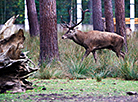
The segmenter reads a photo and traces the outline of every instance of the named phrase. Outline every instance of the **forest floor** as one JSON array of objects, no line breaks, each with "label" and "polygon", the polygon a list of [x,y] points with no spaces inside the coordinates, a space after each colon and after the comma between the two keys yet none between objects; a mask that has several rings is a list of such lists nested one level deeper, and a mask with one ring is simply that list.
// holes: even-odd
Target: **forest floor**
[{"label": "forest floor", "polygon": [[138,102],[138,95],[129,95],[125,93],[133,91],[134,92],[138,92],[138,81],[127,81],[119,79],[110,79],[106,78],[108,79],[102,79],[102,81],[101,82],[97,82],[95,79],[77,80],[56,79],[47,80],[29,79],[30,82],[33,82],[33,85],[34,89],[32,90],[27,90],[26,92],[10,94],[12,93],[10,91],[2,94],[0,94],[0,102]]},{"label": "forest floor", "polygon": [[[56,94],[35,94],[27,95],[29,94],[21,96],[21,97],[25,97],[21,99],[27,100],[25,99],[28,98],[28,99],[31,98],[32,102],[43,102],[41,101],[46,102],[138,102],[138,96],[119,96],[105,97],[101,96],[103,95],[97,96],[90,95],[86,96],[78,96],[80,95],[76,96],[78,95],[67,96],[63,94],[58,94],[54,93]],[[18,97],[19,99],[21,98],[19,97]],[[12,99],[11,101],[13,102]],[[39,98],[36,98],[37,97]]]}]

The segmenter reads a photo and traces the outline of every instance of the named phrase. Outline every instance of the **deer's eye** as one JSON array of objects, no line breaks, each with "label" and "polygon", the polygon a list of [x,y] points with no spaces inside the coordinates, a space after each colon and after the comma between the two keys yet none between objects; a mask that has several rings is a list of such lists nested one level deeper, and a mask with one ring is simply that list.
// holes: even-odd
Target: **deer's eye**
[{"label": "deer's eye", "polygon": [[72,33],[73,31],[71,29],[69,33]]}]

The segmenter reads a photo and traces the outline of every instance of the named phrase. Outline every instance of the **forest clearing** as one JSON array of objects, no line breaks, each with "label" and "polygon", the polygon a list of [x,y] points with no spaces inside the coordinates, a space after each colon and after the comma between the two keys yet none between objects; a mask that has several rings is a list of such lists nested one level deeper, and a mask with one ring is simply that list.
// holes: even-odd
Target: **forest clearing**
[{"label": "forest clearing", "polygon": [[[137,4],[138,0],[125,1],[123,0],[18,0],[12,0],[9,5],[7,0],[2,0],[0,8],[0,14],[2,14],[0,21],[2,29],[0,29],[0,97],[0,101],[5,102],[41,102],[45,101],[52,102],[85,102],[114,102],[137,102],[138,100],[138,42],[137,19],[137,14],[138,14],[134,8]],[[15,29],[17,23],[22,25]],[[128,17],[127,21],[124,20]]]}]

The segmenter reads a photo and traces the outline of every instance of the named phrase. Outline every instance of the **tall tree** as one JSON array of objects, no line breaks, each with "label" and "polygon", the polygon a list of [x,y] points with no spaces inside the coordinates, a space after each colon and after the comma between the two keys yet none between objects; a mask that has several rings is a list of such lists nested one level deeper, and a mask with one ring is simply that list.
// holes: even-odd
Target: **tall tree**
[{"label": "tall tree", "polygon": [[93,26],[94,30],[96,30],[103,31],[103,27],[102,16],[102,11],[101,4],[101,0],[92,0],[93,16]]},{"label": "tall tree", "polygon": [[39,0],[40,6],[40,62],[46,61],[48,62],[54,59],[60,60],[59,59],[58,45],[57,34],[57,22],[56,7],[56,0]]},{"label": "tall tree", "polygon": [[36,9],[35,0],[26,0],[27,7],[28,15],[29,24],[30,32],[30,36],[35,36],[39,34],[39,26],[37,17],[37,13]]},{"label": "tall tree", "polygon": [[114,32],[114,25],[113,18],[112,5],[112,0],[104,0],[104,6],[105,12],[104,10],[106,24],[106,29],[105,30],[109,32]]},{"label": "tall tree", "polygon": [[125,41],[125,51],[128,52],[127,45],[126,32],[125,19],[125,7],[124,0],[115,0],[115,10],[116,24],[116,32],[122,36],[124,37]]}]

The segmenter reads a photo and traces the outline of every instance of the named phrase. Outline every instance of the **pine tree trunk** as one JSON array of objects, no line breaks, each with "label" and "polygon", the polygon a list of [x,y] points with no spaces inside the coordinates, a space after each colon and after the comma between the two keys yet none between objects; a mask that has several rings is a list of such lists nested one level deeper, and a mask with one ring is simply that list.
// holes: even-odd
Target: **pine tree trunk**
[{"label": "pine tree trunk", "polygon": [[57,22],[56,7],[56,0],[40,0],[40,62],[44,61],[48,61],[48,62],[54,59],[60,60],[59,59],[58,45],[57,32]]},{"label": "pine tree trunk", "polygon": [[93,10],[93,29],[96,30],[103,31],[103,27],[102,16],[101,1],[102,0],[92,0]]},{"label": "pine tree trunk", "polygon": [[127,45],[126,32],[125,19],[125,7],[124,0],[115,0],[115,10],[116,24],[116,33],[124,37],[125,40],[124,44],[125,42],[125,48],[126,52],[128,52]]},{"label": "pine tree trunk", "polygon": [[28,12],[28,16],[30,31],[30,36],[35,36],[39,34],[39,26],[37,17],[37,13],[36,9],[35,0],[26,0],[27,8]]},{"label": "pine tree trunk", "polygon": [[106,24],[106,29],[105,30],[109,32],[114,32],[114,25],[113,18],[112,5],[112,0],[104,0],[104,5],[105,13],[104,11]]}]

